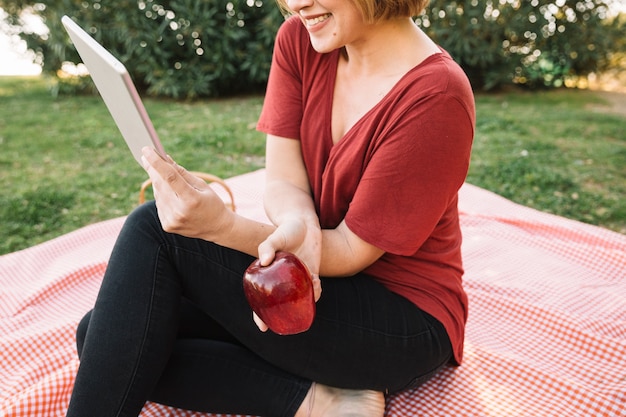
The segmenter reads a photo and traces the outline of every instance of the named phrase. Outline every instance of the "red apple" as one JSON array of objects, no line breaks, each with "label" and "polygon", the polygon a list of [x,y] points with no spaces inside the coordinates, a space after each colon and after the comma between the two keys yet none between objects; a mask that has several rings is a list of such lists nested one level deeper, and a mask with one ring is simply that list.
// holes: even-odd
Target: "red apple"
[{"label": "red apple", "polygon": [[308,330],[312,324],[315,314],[315,304],[313,287],[310,272],[304,263],[294,255],[287,252],[279,251],[270,265],[262,266],[259,260],[254,261],[245,272],[243,280],[244,293],[252,309],[267,325],[273,332],[282,335],[296,334]]}]

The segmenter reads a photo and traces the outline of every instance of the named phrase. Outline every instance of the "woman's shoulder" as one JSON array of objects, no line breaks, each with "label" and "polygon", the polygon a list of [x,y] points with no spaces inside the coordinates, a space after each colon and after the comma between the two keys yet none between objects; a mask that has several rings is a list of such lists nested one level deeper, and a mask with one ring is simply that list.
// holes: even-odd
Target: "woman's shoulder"
[{"label": "woman's shoulder", "polygon": [[415,86],[417,88],[423,88],[427,85],[430,86],[431,93],[457,91],[459,88],[463,90],[471,89],[468,77],[460,66],[451,56],[447,51],[441,49],[441,52],[431,55],[407,74],[407,84]]},{"label": "woman's shoulder", "polygon": [[442,49],[441,52],[433,54],[427,58],[421,63],[408,72],[398,86],[403,96],[413,97],[413,102],[419,102],[427,98],[439,97],[439,99],[452,99],[462,101],[466,107],[473,107],[474,96],[472,88],[468,78],[463,69],[454,60],[448,52]]}]

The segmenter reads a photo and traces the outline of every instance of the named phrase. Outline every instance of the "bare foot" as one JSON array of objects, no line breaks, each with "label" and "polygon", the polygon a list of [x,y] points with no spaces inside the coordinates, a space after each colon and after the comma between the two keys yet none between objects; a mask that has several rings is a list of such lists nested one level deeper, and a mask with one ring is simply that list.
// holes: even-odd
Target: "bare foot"
[{"label": "bare foot", "polygon": [[385,408],[385,400],[382,392],[367,390],[353,390],[334,388],[320,384],[314,383],[310,389],[295,417],[383,417]]}]

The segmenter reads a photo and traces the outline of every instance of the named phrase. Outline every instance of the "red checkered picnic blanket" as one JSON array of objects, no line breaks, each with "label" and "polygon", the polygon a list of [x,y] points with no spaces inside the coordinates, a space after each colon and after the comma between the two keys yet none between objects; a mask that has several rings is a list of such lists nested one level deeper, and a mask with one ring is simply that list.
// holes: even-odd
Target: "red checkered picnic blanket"
[{"label": "red checkered picnic blanket", "polygon": [[[422,387],[397,394],[388,400],[387,416],[626,416],[626,236],[520,206],[467,183],[460,192],[461,221],[464,235],[465,285],[470,301],[464,364],[459,368],[448,367]],[[78,320],[92,307],[108,257],[123,220],[120,218],[92,225],[32,248],[0,257],[0,417],[64,416],[78,364],[74,343],[74,333]],[[228,179],[239,213],[261,220],[265,219],[260,207],[263,170]],[[204,417],[208,415],[147,403],[141,417]]]}]

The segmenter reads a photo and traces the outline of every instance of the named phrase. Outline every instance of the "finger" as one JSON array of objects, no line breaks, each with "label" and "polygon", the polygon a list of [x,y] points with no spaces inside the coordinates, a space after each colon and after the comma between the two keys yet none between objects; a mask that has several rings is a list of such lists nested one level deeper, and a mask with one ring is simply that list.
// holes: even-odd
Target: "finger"
[{"label": "finger", "polygon": [[259,259],[262,266],[267,266],[271,264],[275,257],[276,251],[270,245],[264,242],[258,247]]},{"label": "finger", "polygon": [[270,240],[266,240],[260,243],[258,248],[259,254],[259,260],[262,266],[267,266],[273,262],[276,255],[276,249]]},{"label": "finger", "polygon": [[207,189],[208,185],[206,181],[191,173],[184,168],[178,165],[176,165],[181,175],[186,182],[193,187],[198,190],[202,190]]},{"label": "finger", "polygon": [[278,250],[284,249],[285,243],[285,238],[283,234],[277,231],[275,231],[265,240],[258,246],[258,253],[260,262],[262,266],[266,266],[272,263]]},{"label": "finger", "polygon": [[145,155],[142,155],[141,159],[142,165],[145,171],[146,171],[152,182],[152,190],[153,198],[158,201],[158,184],[155,183],[156,180],[158,180],[158,175],[153,169]]},{"label": "finger", "polygon": [[152,165],[154,161],[159,160],[166,162],[167,162],[171,161],[171,157],[167,159],[165,159],[158,154],[153,148],[146,146],[142,148],[142,160],[144,159],[150,163]]},{"label": "finger", "polygon": [[141,159],[143,168],[147,171],[150,169],[150,165],[145,155],[142,155]]},{"label": "finger", "polygon": [[258,316],[254,311],[253,313],[253,319],[258,328],[263,332],[266,332],[269,328]]},{"label": "finger", "polygon": [[207,186],[207,182],[201,178],[193,174],[173,160],[173,158],[168,154],[166,157],[166,161],[170,163],[187,183],[198,190],[206,189]]},{"label": "finger", "polygon": [[148,147],[144,147],[142,150],[142,158],[141,158],[143,166],[153,180],[153,182],[157,179],[162,176],[161,172],[163,169],[163,163],[172,165],[163,159],[152,149]]},{"label": "finger", "polygon": [[142,150],[144,163],[144,167],[152,178],[154,183],[159,179],[167,183],[170,189],[177,195],[183,197],[189,193],[193,187],[191,187],[184,178],[182,172],[187,172],[177,164],[169,156],[167,160],[163,158],[152,149],[148,147],[144,147]]},{"label": "finger", "polygon": [[312,274],[312,279],[314,294],[314,298],[316,302],[320,299],[322,292],[321,280],[320,279],[318,274]]}]

